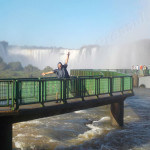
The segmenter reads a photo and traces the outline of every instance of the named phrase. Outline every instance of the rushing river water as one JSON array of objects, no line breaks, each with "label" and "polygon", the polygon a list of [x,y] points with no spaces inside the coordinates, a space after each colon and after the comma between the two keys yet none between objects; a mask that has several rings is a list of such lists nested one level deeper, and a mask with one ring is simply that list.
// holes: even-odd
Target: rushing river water
[{"label": "rushing river water", "polygon": [[135,96],[127,98],[125,102],[124,128],[115,127],[111,125],[110,112],[110,106],[97,107],[95,108],[85,110],[77,111],[68,114],[51,117],[25,122],[17,123],[13,125],[13,146],[14,150],[18,148],[22,150],[49,150],[53,149],[60,150],[88,150],[124,150],[128,149],[133,150],[150,150],[150,89],[135,89]]}]

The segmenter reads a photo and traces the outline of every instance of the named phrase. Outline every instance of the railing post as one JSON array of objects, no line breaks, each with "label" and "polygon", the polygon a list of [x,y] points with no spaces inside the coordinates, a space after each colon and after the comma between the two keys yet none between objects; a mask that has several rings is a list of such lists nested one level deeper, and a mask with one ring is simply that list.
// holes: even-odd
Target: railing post
[{"label": "railing post", "polygon": [[76,82],[75,80],[76,84],[76,90],[75,88],[76,92],[76,96],[79,97],[79,79],[80,78],[76,77]]},{"label": "railing post", "polygon": [[81,82],[82,80],[81,84],[82,82],[81,87],[81,95],[82,101],[84,101],[85,91],[85,79],[82,78]]},{"label": "railing post", "polygon": [[7,104],[9,107],[9,84],[12,82],[8,82],[7,89]]},{"label": "railing post", "polygon": [[121,94],[123,95],[124,87],[124,77],[121,78],[122,84],[122,90]]},{"label": "railing post", "polygon": [[113,96],[112,94],[113,88],[112,81],[112,77],[108,78],[110,79],[110,94],[108,95]]},{"label": "railing post", "polygon": [[63,99],[63,90],[62,92],[63,87],[62,80],[60,80],[60,103]]},{"label": "railing post", "polygon": [[22,82],[20,82],[22,81],[18,82],[19,89],[19,93],[18,97],[19,99],[19,103],[22,103]]},{"label": "railing post", "polygon": [[19,108],[19,101],[18,103],[19,97],[19,83],[17,79],[16,82],[16,110],[20,109]]},{"label": "railing post", "polygon": [[46,81],[44,81],[44,103],[46,100],[46,93],[47,95],[46,90],[47,88]]},{"label": "railing post", "polygon": [[96,77],[95,80],[95,95],[97,96],[98,91],[97,82],[98,84]]},{"label": "railing post", "polygon": [[41,107],[44,107],[45,93],[45,86],[44,82],[46,81],[41,80],[40,78],[39,81],[39,86],[40,96],[39,94],[40,98],[39,100],[41,103]]},{"label": "railing post", "polygon": [[43,108],[44,106],[44,101],[46,100],[46,96],[45,89],[46,91],[45,85],[45,81],[41,81],[41,103]]},{"label": "railing post", "polygon": [[66,100],[69,96],[69,80],[66,79]]},{"label": "railing post", "polygon": [[130,82],[131,80],[130,85],[131,83],[130,87],[132,94],[133,92],[133,78],[134,77],[130,76]]},{"label": "railing post", "polygon": [[100,80],[101,82],[101,76],[98,81],[98,95],[102,94],[101,93],[100,86],[101,85]]},{"label": "railing post", "polygon": [[98,93],[98,84],[99,78],[95,78],[95,94],[98,100],[99,91]]},{"label": "railing post", "polygon": [[11,110],[14,110],[14,92],[15,80],[13,80],[12,83],[12,97],[11,106]]},{"label": "railing post", "polygon": [[66,98],[66,79],[63,79],[63,102],[64,104],[67,103]]},{"label": "railing post", "polygon": [[81,90],[81,80],[78,76],[78,94],[81,98],[82,97]]},{"label": "railing post", "polygon": [[38,100],[40,104],[41,102],[41,107],[45,106],[43,104],[43,86],[42,82],[44,81],[41,81],[40,77],[38,81],[39,83],[39,87],[38,96]]}]

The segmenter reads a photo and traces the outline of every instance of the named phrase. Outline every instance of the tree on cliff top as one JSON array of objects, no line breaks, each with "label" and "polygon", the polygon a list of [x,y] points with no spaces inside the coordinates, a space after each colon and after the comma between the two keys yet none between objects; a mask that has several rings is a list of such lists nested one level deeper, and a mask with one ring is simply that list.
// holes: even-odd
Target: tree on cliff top
[{"label": "tree on cliff top", "polygon": [[26,72],[30,72],[39,71],[39,69],[38,68],[33,66],[30,64],[28,66],[24,67],[24,71]]},{"label": "tree on cliff top", "polygon": [[14,71],[22,71],[23,69],[22,64],[19,62],[10,62],[9,64],[8,62],[7,69]]}]

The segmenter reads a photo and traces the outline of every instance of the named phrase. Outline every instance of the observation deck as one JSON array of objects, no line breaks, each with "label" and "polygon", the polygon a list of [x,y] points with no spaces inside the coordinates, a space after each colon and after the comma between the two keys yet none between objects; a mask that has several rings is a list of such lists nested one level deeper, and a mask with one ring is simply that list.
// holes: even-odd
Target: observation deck
[{"label": "observation deck", "polygon": [[0,134],[1,140],[5,149],[12,149],[12,124],[18,122],[56,115],[72,112],[78,110],[96,107],[110,104],[110,107],[112,119],[112,123],[123,127],[124,105],[124,100],[128,97],[133,95],[133,83],[132,76],[121,73],[105,71],[91,70],[70,70],[71,77],[68,79],[59,79],[54,77],[44,78],[28,78],[6,79],[0,79],[0,124],[1,130]]}]

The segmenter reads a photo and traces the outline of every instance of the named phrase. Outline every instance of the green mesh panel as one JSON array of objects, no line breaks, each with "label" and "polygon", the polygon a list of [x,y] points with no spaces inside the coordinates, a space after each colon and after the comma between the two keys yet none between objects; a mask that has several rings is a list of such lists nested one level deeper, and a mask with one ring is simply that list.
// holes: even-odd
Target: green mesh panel
[{"label": "green mesh panel", "polygon": [[110,92],[110,82],[109,78],[100,78],[100,94],[105,94]]},{"label": "green mesh panel", "polygon": [[78,91],[77,88],[77,79],[67,79],[66,82],[66,98],[74,98],[79,97]]},{"label": "green mesh panel", "polygon": [[60,100],[61,98],[62,91],[61,93],[62,87],[62,81],[60,80],[52,80],[48,81],[44,81],[44,90],[43,88],[44,92],[43,90],[44,98],[44,100],[47,101],[56,100]]},{"label": "green mesh panel", "polygon": [[26,104],[35,103],[39,102],[39,81],[19,81],[19,103],[22,104]]},{"label": "green mesh panel", "polygon": [[85,85],[84,83],[85,88],[83,89],[85,89],[84,94],[85,92],[85,96],[95,95],[96,94],[95,91],[95,85],[96,87],[95,83],[95,79],[85,79]]},{"label": "green mesh panel", "polygon": [[112,78],[112,92],[118,92],[122,91],[122,78],[118,77],[114,78]]},{"label": "green mesh panel", "polygon": [[14,97],[14,92],[12,88],[13,88],[13,82],[11,81],[0,81],[0,106],[9,106],[11,103],[11,101]]},{"label": "green mesh panel", "polygon": [[130,90],[132,86],[132,78],[130,77],[124,77],[124,90]]}]

